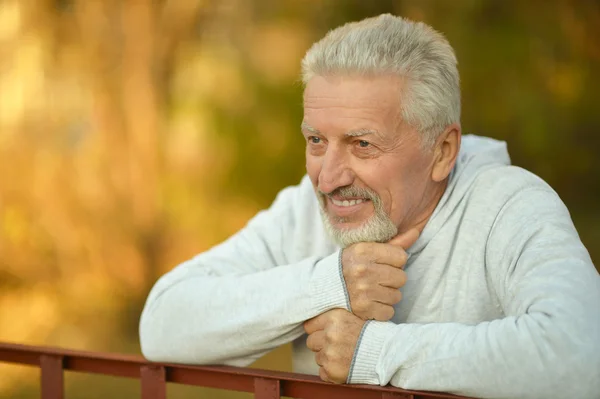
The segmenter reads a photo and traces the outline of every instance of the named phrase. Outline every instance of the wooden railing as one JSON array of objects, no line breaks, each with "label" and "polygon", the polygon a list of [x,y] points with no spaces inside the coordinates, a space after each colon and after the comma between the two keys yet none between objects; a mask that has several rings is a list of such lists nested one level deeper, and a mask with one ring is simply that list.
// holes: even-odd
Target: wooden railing
[{"label": "wooden railing", "polygon": [[141,399],[166,399],[166,382],[254,393],[255,399],[275,399],[283,396],[302,398],[352,399],[356,398],[373,399],[405,399],[462,398],[454,395],[426,392],[409,391],[396,388],[365,385],[337,385],[324,382],[316,377],[301,374],[222,366],[189,366],[149,362],[140,356],[76,351],[57,348],[29,346],[17,344],[0,343],[0,362],[6,362],[41,367],[41,399],[64,399],[64,370],[141,379]]}]

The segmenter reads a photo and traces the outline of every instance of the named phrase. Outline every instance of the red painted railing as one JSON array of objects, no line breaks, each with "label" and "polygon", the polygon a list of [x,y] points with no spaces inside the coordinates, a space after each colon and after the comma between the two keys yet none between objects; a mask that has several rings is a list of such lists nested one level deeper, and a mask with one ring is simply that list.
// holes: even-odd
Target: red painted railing
[{"label": "red painted railing", "polygon": [[337,385],[324,382],[316,377],[300,374],[221,366],[189,366],[149,362],[140,356],[87,352],[45,347],[0,343],[0,362],[6,362],[41,367],[41,399],[64,399],[64,370],[141,379],[141,399],[166,399],[166,382],[255,393],[255,399],[275,399],[284,396],[299,398],[351,399],[355,398],[374,399],[407,399],[462,398],[458,396],[445,394],[402,390],[398,388],[363,385]]}]

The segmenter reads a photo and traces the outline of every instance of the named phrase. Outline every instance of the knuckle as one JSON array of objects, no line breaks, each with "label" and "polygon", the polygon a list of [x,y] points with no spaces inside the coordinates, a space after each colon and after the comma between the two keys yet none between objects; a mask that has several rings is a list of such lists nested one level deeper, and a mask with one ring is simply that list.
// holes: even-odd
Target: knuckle
[{"label": "knuckle", "polygon": [[[325,331],[325,334],[329,336],[334,336],[338,334],[339,332],[339,327],[342,323],[343,319],[343,315],[340,314],[333,317],[332,321],[328,327]],[[348,312],[346,311],[344,310],[344,312]]]},{"label": "knuckle", "polygon": [[328,344],[330,344],[335,341],[336,337],[335,336],[336,334],[330,330],[326,330],[325,333],[325,342]]},{"label": "knuckle", "polygon": [[366,265],[362,263],[357,263],[353,268],[353,275],[355,278],[359,278],[364,276],[365,275],[367,271],[367,267]]},{"label": "knuckle", "polygon": [[358,305],[359,310],[365,312],[369,309],[370,301],[369,302],[366,298],[362,298],[362,299],[358,301]]},{"label": "knuckle", "polygon": [[330,364],[334,362],[339,358],[338,353],[334,348],[330,347],[329,347],[325,349],[325,355],[326,361]]},{"label": "knuckle", "polygon": [[331,358],[331,351],[330,347],[327,347],[321,350],[322,358],[322,364],[323,366],[327,365]]},{"label": "knuckle", "polygon": [[363,282],[359,282],[356,286],[356,289],[359,294],[363,294],[363,295],[367,293],[369,289],[369,285],[367,283]]},{"label": "knuckle", "polygon": [[365,243],[364,243],[361,242],[354,245],[353,250],[354,254],[359,257],[365,256],[368,252],[368,245]]}]

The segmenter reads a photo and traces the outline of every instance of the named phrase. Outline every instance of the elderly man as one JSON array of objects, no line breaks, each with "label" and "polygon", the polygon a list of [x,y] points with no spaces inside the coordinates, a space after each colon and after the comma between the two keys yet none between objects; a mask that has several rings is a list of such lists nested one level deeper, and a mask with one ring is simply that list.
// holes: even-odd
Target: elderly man
[{"label": "elderly man", "polygon": [[600,278],[573,225],[565,205],[548,185],[528,171],[511,166],[505,144],[488,138],[461,135],[459,79],[454,52],[443,36],[426,25],[387,14],[336,28],[309,50],[301,64],[305,86],[302,131],[305,138],[307,176],[296,186],[282,190],[269,210],[260,212],[244,229],[223,243],[175,268],[155,284],[141,318],[140,333],[143,353],[149,360],[195,364],[224,364],[245,366],[279,345],[293,342],[295,371],[320,375],[323,380],[339,383],[389,384],[408,389],[442,391],[488,398],[597,398],[600,394]]}]

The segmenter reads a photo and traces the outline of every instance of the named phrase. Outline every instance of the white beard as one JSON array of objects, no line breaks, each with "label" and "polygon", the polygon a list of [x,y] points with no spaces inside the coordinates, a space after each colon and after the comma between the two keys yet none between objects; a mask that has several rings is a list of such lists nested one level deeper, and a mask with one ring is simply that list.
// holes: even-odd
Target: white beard
[{"label": "white beard", "polygon": [[[345,187],[335,190],[343,197],[360,197],[368,199],[373,203],[374,209],[374,214],[359,226],[351,229],[343,228],[345,229],[336,228],[332,221],[332,216],[328,215],[326,208],[327,195],[317,190],[317,195],[323,222],[326,231],[333,241],[343,248],[359,242],[387,242],[398,234],[398,229],[383,209],[382,201],[377,194],[368,189],[352,187]],[[344,222],[346,218],[337,218],[337,222]]]}]

